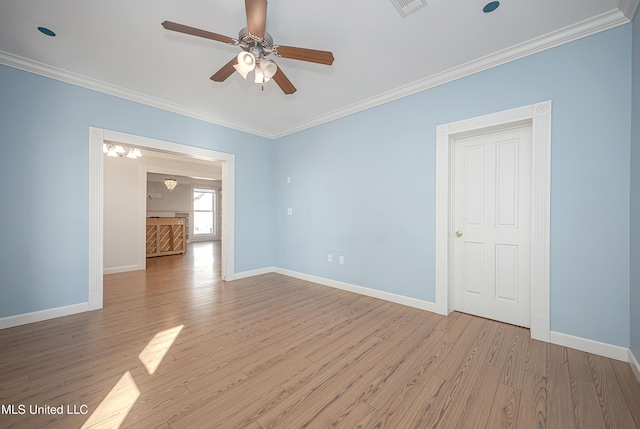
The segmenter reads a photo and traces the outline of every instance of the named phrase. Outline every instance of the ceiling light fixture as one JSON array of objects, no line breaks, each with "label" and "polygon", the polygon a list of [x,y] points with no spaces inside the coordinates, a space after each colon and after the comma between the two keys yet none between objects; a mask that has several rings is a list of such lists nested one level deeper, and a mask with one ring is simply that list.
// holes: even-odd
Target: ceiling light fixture
[{"label": "ceiling light fixture", "polygon": [[256,49],[257,55],[252,52],[244,51],[238,54],[237,58],[238,64],[233,65],[234,68],[245,80],[251,71],[254,71],[254,82],[260,84],[267,82],[274,76],[277,71],[277,65],[271,60],[264,58],[262,51]]},{"label": "ceiling light fixture", "polygon": [[110,157],[123,157],[126,153],[126,157],[132,159],[136,159],[142,156],[141,150],[137,148],[126,148],[121,145],[107,144],[103,144],[103,153]]},{"label": "ceiling light fixture", "polygon": [[169,178],[165,178],[164,181],[165,186],[166,186],[169,191],[173,191],[177,185],[177,180],[173,178],[170,176]]}]

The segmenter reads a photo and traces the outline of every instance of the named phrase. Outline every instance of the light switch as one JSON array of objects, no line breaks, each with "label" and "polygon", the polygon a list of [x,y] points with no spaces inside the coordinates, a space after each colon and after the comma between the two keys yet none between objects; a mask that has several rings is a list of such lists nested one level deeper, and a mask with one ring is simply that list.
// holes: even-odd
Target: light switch
[{"label": "light switch", "polygon": [[290,215],[292,215],[292,208],[288,208],[287,210],[287,214]]}]

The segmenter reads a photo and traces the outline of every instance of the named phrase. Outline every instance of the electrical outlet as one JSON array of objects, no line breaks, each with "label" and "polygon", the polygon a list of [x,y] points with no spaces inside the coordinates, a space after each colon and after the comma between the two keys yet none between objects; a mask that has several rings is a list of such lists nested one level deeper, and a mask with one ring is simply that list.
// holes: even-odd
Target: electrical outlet
[{"label": "electrical outlet", "polygon": [[290,184],[291,182],[291,177],[287,177],[287,183]]},{"label": "electrical outlet", "polygon": [[327,262],[332,263],[332,256],[333,255],[329,254],[327,256]]},{"label": "electrical outlet", "polygon": [[344,256],[339,256],[339,264],[342,264],[340,265],[344,264]]}]

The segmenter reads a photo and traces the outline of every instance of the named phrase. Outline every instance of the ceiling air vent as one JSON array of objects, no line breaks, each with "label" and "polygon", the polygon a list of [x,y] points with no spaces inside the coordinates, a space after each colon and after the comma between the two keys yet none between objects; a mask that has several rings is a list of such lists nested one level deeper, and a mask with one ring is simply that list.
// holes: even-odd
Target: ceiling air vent
[{"label": "ceiling air vent", "polygon": [[427,0],[391,0],[392,3],[400,14],[400,15],[404,17],[410,14],[427,5]]}]

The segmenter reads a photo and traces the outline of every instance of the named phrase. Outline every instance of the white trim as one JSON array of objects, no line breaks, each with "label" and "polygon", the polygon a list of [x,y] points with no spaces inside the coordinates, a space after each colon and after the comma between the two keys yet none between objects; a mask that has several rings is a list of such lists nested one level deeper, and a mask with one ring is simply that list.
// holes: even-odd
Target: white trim
[{"label": "white trim", "polygon": [[222,183],[224,188],[221,197],[222,212],[221,227],[221,250],[222,256],[221,275],[223,280],[227,281],[231,281],[235,279],[235,266],[234,262],[235,248],[235,241],[234,237],[235,227],[235,156],[231,155],[230,161],[222,163]]},{"label": "white trim", "polygon": [[550,331],[549,342],[558,345],[602,356],[621,361],[628,362],[629,356],[629,349],[623,347],[588,339],[558,332]]},{"label": "white trim", "polygon": [[551,101],[535,104],[438,126],[436,131],[436,247],[435,282],[436,312],[445,315],[453,310],[450,279],[452,240],[450,198],[452,194],[450,171],[453,159],[452,150],[452,143],[454,136],[526,121],[530,121],[532,125],[532,228],[531,261],[532,276],[531,281],[531,337],[543,341],[549,341],[550,323],[549,304],[550,193]]},{"label": "white trim", "polygon": [[146,266],[134,265],[128,265],[130,266],[125,266],[106,268],[102,271],[104,275],[121,273],[141,270],[145,270]]},{"label": "white trim", "polygon": [[270,273],[274,273],[276,269],[275,267],[267,267],[263,268],[252,270],[236,273],[235,274],[235,280],[237,280],[251,277]]},{"label": "white trim", "polygon": [[625,16],[629,21],[633,21],[636,13],[640,4],[640,0],[620,0],[619,9]]},{"label": "white trim", "polygon": [[[138,269],[142,270],[146,270],[146,227],[147,205],[147,166],[140,164],[138,171],[138,194],[137,198],[138,206],[137,227],[138,233],[138,237],[137,241],[138,245]],[[106,269],[104,274],[107,274]]]},{"label": "white trim", "polygon": [[89,311],[89,303],[82,303],[76,304],[39,311],[21,314],[0,319],[0,329],[4,329],[27,324],[56,318]]},{"label": "white trim", "polygon": [[632,350],[630,349],[629,348],[628,355],[628,361],[638,381],[640,382],[640,364],[637,359]]},{"label": "white trim", "polygon": [[638,0],[620,0],[620,10],[616,9],[480,58],[442,72],[377,95],[279,131],[269,131],[230,121],[216,116],[100,81],[5,52],[0,51],[0,63],[12,67],[143,104],[215,124],[271,139],[275,139],[325,123],[428,89],[564,44],[603,31],[628,23],[638,7]]},{"label": "white trim", "polygon": [[0,51],[0,63],[12,67],[43,76],[121,98],[207,122],[233,129],[264,137],[271,138],[268,132],[264,130],[227,120],[223,118],[206,113],[151,96],[78,74],[29,59],[4,51]]},{"label": "white trim", "polygon": [[430,302],[382,291],[325,278],[289,270],[275,267],[274,272],[280,274],[304,280],[326,286],[387,301],[431,312],[435,312],[435,304]]},{"label": "white trim", "polygon": [[102,146],[104,139],[104,130],[96,128],[89,128],[89,135],[89,240],[89,268],[88,291],[88,310],[95,310],[103,308],[103,271],[104,267],[103,254],[103,237],[104,215],[103,211],[104,199],[104,160]]}]

